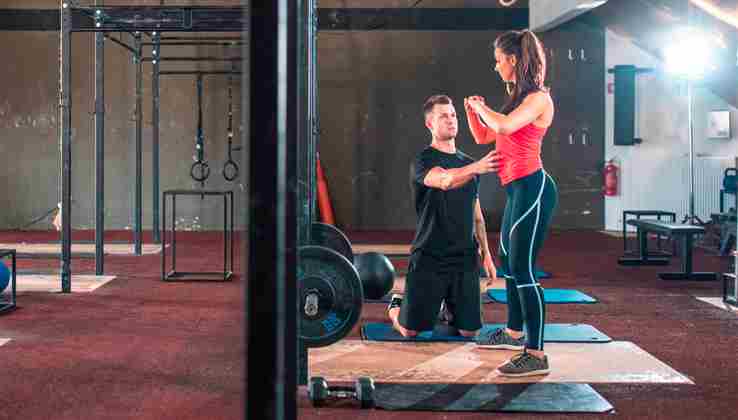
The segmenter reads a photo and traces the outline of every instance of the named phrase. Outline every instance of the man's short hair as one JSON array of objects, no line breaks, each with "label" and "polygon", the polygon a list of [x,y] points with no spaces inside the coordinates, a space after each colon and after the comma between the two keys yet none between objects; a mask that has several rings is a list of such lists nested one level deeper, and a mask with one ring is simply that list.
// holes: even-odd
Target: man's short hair
[{"label": "man's short hair", "polygon": [[427,98],[423,106],[423,113],[426,118],[428,114],[432,112],[435,105],[440,104],[446,105],[447,104],[452,104],[452,101],[450,97],[446,95],[434,95]]}]

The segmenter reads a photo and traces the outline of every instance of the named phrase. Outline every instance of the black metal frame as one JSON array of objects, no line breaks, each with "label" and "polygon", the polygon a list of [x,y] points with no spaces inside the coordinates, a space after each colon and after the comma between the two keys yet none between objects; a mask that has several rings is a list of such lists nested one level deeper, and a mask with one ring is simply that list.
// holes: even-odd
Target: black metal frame
[{"label": "black metal frame", "polygon": [[[220,281],[226,281],[231,280],[234,270],[234,195],[232,190],[168,190],[163,192],[162,209],[164,216],[164,222],[162,226],[162,280],[169,281],[197,280]],[[176,196],[198,196],[202,198],[210,196],[223,196],[224,216],[223,226],[224,242],[224,250],[223,271],[195,272],[181,272],[176,270],[176,249],[177,245],[176,234]],[[171,268],[167,271],[167,211],[167,197],[171,197],[172,207],[171,232]]]},{"label": "black metal frame", "polygon": [[[59,180],[61,195],[61,288],[63,293],[71,293],[71,171],[72,167],[71,128],[72,99],[71,94],[71,39],[74,32],[95,32],[95,180],[96,202],[95,207],[96,275],[104,274],[104,38],[132,53],[136,70],[135,95],[135,186],[133,217],[134,221],[133,238],[135,255],[142,255],[142,146],[142,134],[143,62],[151,60],[154,69],[153,92],[155,130],[152,136],[153,228],[154,243],[161,243],[159,223],[159,80],[161,31],[178,32],[243,32],[245,25],[242,7],[152,6],[80,6],[78,0],[60,0],[59,9],[54,11],[44,10],[34,11],[24,10],[4,11],[0,13],[3,28],[20,29],[30,25],[39,30],[58,29],[60,33],[60,131],[61,171]],[[182,40],[187,44],[217,41],[236,45],[242,41],[240,37],[206,37],[198,38],[164,37],[165,42]],[[133,38],[133,46],[111,36],[110,32],[129,33]],[[155,50],[151,57],[143,57],[143,47],[154,44]],[[49,16],[57,16],[58,27],[51,27]],[[205,61],[211,57],[191,58],[186,61]],[[142,35],[148,36],[152,42],[143,42]],[[181,60],[183,56],[163,59]]]},{"label": "black metal frame", "polygon": [[10,256],[11,260],[11,265],[10,270],[11,274],[10,291],[10,301],[6,301],[0,298],[0,314],[11,312],[17,308],[16,295],[16,286],[17,282],[16,275],[16,250],[12,249],[0,249],[0,260]]},{"label": "black metal frame", "polygon": [[[735,272],[733,273],[722,273],[723,287],[723,302],[734,307],[738,307],[738,282],[737,277]],[[732,286],[728,285],[732,282]]]}]

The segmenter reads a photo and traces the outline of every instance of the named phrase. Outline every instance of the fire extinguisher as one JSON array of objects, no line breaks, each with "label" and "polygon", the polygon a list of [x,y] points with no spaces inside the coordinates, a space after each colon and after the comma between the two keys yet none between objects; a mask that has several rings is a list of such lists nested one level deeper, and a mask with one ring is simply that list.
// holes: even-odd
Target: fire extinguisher
[{"label": "fire extinguisher", "polygon": [[605,196],[616,196],[618,193],[618,177],[619,167],[615,163],[613,159],[609,159],[605,164],[604,169],[604,183],[603,192]]}]

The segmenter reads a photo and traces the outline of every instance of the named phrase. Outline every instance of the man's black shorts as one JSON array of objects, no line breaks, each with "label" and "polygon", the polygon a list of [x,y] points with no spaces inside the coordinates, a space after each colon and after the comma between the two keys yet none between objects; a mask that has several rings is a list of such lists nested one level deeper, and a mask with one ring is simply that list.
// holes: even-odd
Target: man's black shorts
[{"label": "man's black shorts", "polygon": [[412,269],[407,273],[404,298],[401,307],[399,318],[399,323],[406,329],[417,331],[423,331],[432,330],[437,321],[441,303],[445,298],[447,306],[453,317],[453,326],[460,330],[473,331],[479,330],[482,326],[480,278],[478,270],[473,272],[425,272]]}]

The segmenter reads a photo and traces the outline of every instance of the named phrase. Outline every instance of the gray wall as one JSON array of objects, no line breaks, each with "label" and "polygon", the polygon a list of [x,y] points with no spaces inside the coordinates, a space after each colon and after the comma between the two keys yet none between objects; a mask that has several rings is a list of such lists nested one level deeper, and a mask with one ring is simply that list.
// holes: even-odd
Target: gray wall
[{"label": "gray wall", "polygon": [[[460,125],[457,147],[473,157],[480,158],[491,147],[475,145],[468,129],[463,108],[463,97],[476,94],[484,95],[489,103],[499,107],[504,100],[504,86],[491,69],[492,58],[489,47],[496,32],[430,32],[377,31],[373,32],[321,32],[318,39],[319,81],[319,105],[321,129],[319,152],[326,174],[337,223],[346,229],[412,229],[415,225],[415,216],[409,184],[409,165],[416,154],[430,143],[430,134],[424,126],[422,104],[429,95],[441,93],[450,95],[455,103]],[[483,177],[481,195],[482,207],[500,213],[504,202],[499,182],[494,175]]]},{"label": "gray wall", "polygon": [[[23,226],[56,205],[59,200],[58,84],[59,76],[59,35],[54,32],[3,32],[0,42],[0,51],[8,64],[0,69],[3,96],[0,100],[0,152],[5,159],[0,174],[6,183],[0,216],[0,228],[5,229]],[[131,229],[133,221],[134,162],[134,100],[135,70],[130,53],[110,42],[106,42],[106,186],[106,229]],[[73,129],[73,197],[72,224],[75,229],[94,229],[94,34],[74,34],[73,39]],[[197,115],[194,77],[181,76],[161,80],[161,191],[169,189],[194,189],[200,186],[189,178],[189,168],[193,160]],[[206,158],[214,171],[205,186],[209,189],[240,189],[237,183],[227,183],[220,174],[226,153],[227,84],[225,77],[211,77],[204,82],[203,119]],[[144,63],[143,196],[144,229],[150,228],[152,219],[151,202],[151,64]],[[218,202],[198,198],[187,203],[182,199],[178,204],[178,222],[182,229],[221,227],[222,212]],[[222,47],[201,47],[197,50],[177,47],[162,50],[164,55],[240,55],[237,47],[226,53]],[[240,127],[240,80],[236,76],[234,100],[235,128]],[[166,63],[167,69],[214,68],[208,63]],[[46,1],[29,4],[23,1],[5,7],[54,7],[59,3]],[[49,217],[31,229],[50,229]],[[124,35],[123,39],[132,44],[131,36]],[[234,153],[235,159],[240,162],[240,153]],[[241,143],[237,132],[236,145]]]}]

